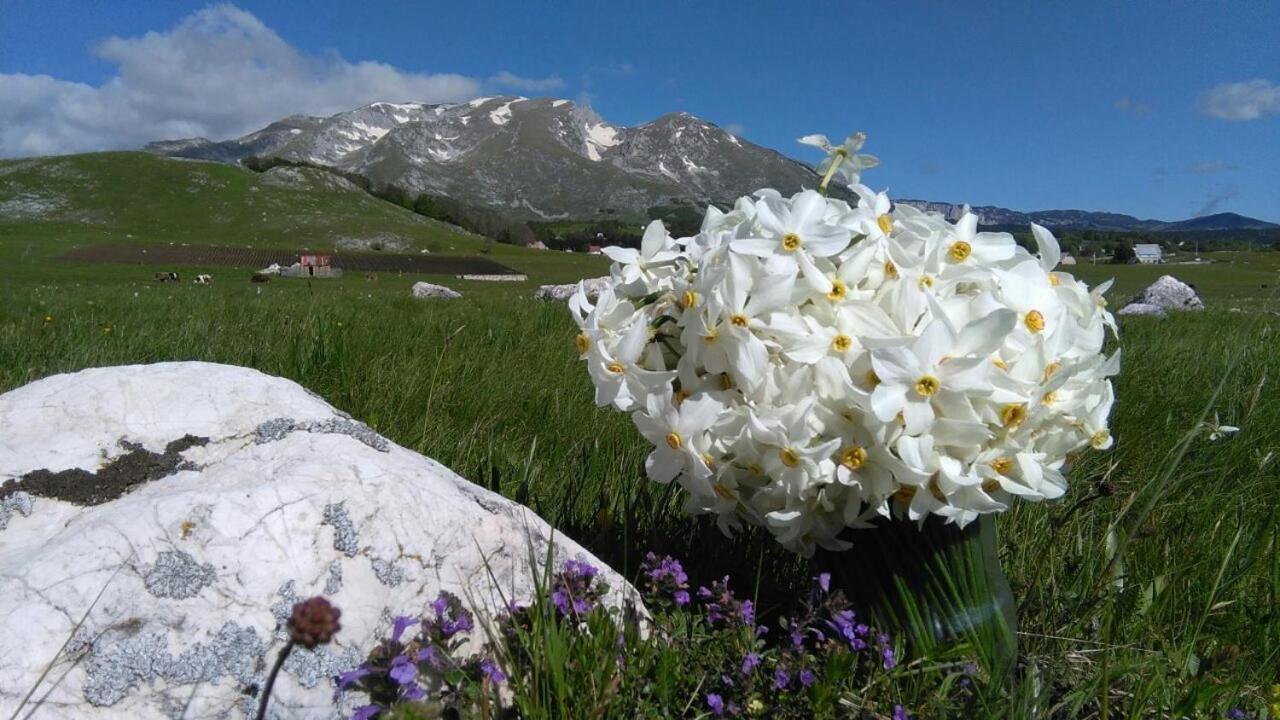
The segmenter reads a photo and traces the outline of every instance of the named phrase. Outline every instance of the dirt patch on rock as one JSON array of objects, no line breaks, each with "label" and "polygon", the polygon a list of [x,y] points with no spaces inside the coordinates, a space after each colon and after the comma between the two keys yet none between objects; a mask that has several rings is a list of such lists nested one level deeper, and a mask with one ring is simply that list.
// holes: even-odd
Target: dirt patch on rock
[{"label": "dirt patch on rock", "polygon": [[54,472],[43,469],[34,471],[0,485],[0,500],[20,491],[36,496],[60,500],[82,506],[98,505],[119,498],[135,486],[165,477],[180,469],[183,462],[181,453],[189,448],[203,446],[209,442],[209,438],[186,435],[169,443],[163,453],[152,453],[139,445],[121,442],[128,452],[112,460],[95,473],[78,468]]}]

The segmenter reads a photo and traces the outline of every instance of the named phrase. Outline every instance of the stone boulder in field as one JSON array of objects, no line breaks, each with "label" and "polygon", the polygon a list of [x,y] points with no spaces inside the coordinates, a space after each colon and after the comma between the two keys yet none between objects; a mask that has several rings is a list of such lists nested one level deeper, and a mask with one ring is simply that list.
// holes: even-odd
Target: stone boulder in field
[{"label": "stone boulder in field", "polygon": [[[558,285],[544,285],[539,287],[534,296],[535,299],[547,301],[567,301],[578,289],[578,283]],[[605,277],[586,279],[581,282],[585,289],[588,299],[594,301],[598,296],[609,284],[611,278]]]},{"label": "stone boulder in field", "polygon": [[412,297],[420,299],[455,299],[463,297],[460,293],[444,286],[434,284],[420,281],[415,283],[412,287],[411,291]]},{"label": "stone boulder in field", "polygon": [[31,690],[37,717],[114,718],[251,718],[260,686],[284,640],[283,623],[297,600],[323,594],[342,610],[341,629],[332,644],[292,653],[275,688],[271,716],[281,718],[328,718],[341,716],[333,701],[333,676],[356,665],[399,614],[421,614],[442,589],[455,593],[483,619],[509,599],[529,600],[534,591],[531,558],[543,559],[551,543],[559,559],[578,558],[597,565],[614,592],[607,601],[615,607],[634,592],[626,582],[526,508],[467,482],[433,460],[396,445],[293,382],[244,368],[193,362],[92,369],[43,379],[0,396],[0,717],[12,716]]},{"label": "stone boulder in field", "polygon": [[[1192,287],[1169,275],[1164,275],[1146,288],[1130,302],[1130,305],[1151,305],[1167,311],[1202,310],[1206,307]],[[1120,314],[1133,314],[1125,313],[1122,309]]]},{"label": "stone boulder in field", "polygon": [[1167,317],[1167,311],[1162,307],[1155,305],[1143,303],[1130,303],[1119,310],[1116,314],[1124,316],[1151,316],[1161,318]]}]

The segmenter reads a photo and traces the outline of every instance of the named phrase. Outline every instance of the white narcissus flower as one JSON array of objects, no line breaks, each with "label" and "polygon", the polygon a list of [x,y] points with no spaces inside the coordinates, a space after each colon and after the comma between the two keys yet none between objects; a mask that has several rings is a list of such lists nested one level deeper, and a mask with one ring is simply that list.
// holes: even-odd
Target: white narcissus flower
[{"label": "white narcissus flower", "polygon": [[866,137],[864,133],[859,132],[848,136],[842,144],[837,146],[832,144],[825,135],[817,134],[806,135],[797,141],[803,144],[821,148],[827,155],[817,166],[818,174],[825,176],[835,168],[833,172],[850,184],[858,183],[862,171],[878,166],[879,160],[875,156],[857,153],[865,143]]},{"label": "white narcissus flower", "polygon": [[[800,553],[847,547],[878,516],[935,517],[962,526],[983,514],[1002,512],[1015,500],[1053,500],[1065,494],[1067,458],[1086,449],[1105,450],[1115,444],[1107,424],[1115,398],[1111,379],[1120,369],[1120,353],[1102,354],[1117,326],[1103,299],[1108,283],[1092,289],[1057,268],[1062,253],[1051,231],[1033,224],[1036,255],[1017,245],[1009,234],[978,232],[978,218],[967,210],[957,222],[906,206],[893,207],[888,195],[858,184],[857,173],[868,167],[858,135],[839,148],[817,135],[804,140],[832,153],[823,169],[848,176],[860,201],[854,206],[810,190],[787,197],[769,188],[739,199],[730,211],[708,208],[698,236],[672,239],[659,221],[648,225],[639,250],[610,248],[611,283],[592,304],[581,287],[569,304],[579,331],[575,343],[596,388],[596,402],[632,413],[637,427],[654,448],[645,465],[650,479],[684,487],[686,511],[712,514],[726,534],[748,524],[763,526],[785,547]],[[1237,431],[1216,418],[1204,428],[1214,441]]]}]

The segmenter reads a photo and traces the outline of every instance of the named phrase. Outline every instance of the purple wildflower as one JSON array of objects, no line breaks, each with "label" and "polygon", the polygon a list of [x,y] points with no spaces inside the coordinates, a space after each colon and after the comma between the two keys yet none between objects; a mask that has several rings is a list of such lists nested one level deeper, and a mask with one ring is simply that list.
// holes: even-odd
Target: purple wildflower
[{"label": "purple wildflower", "polygon": [[816,677],[813,671],[805,667],[799,674],[799,681],[805,688],[810,686],[815,682]]},{"label": "purple wildflower", "polygon": [[391,662],[388,676],[399,685],[405,685],[412,682],[417,673],[417,666],[404,655],[397,655]]},{"label": "purple wildflower", "polygon": [[754,652],[750,652],[745,655],[741,668],[742,675],[750,675],[761,662],[761,658],[759,654]]},{"label": "purple wildflower", "polygon": [[484,675],[494,684],[501,684],[508,679],[496,662],[488,658],[484,658],[480,663],[480,669]]},{"label": "purple wildflower", "polygon": [[716,717],[723,717],[725,709],[724,701],[720,695],[712,693],[706,696],[706,700],[708,705]]},{"label": "purple wildflower", "polygon": [[790,685],[791,679],[790,674],[782,667],[778,667],[775,671],[774,683],[777,690],[784,690]]},{"label": "purple wildflower", "polygon": [[895,668],[897,663],[894,649],[890,643],[891,641],[888,635],[883,634],[879,634],[876,639],[880,649],[884,669],[889,670]]},{"label": "purple wildflower", "polygon": [[740,614],[743,624],[749,627],[755,624],[754,602],[750,600],[744,600],[741,605]]},{"label": "purple wildflower", "polygon": [[351,720],[369,720],[379,714],[383,709],[381,706],[374,704],[361,706],[354,709]]},{"label": "purple wildflower", "polygon": [[910,720],[910,717],[903,706],[895,704],[892,715],[892,720]]},{"label": "purple wildflower", "polygon": [[417,624],[420,621],[416,618],[405,616],[400,616],[393,619],[393,630],[390,638],[391,642],[396,643],[400,642],[403,633],[410,627]]},{"label": "purple wildflower", "polygon": [[415,682],[411,682],[401,687],[401,694],[404,699],[411,701],[417,701],[425,698],[427,694],[425,690]]},{"label": "purple wildflower", "polygon": [[337,688],[339,695],[349,687],[370,674],[371,670],[367,665],[362,665],[354,669],[341,673],[338,678],[338,686]]},{"label": "purple wildflower", "polygon": [[674,602],[680,606],[686,606],[692,601],[687,590],[678,590],[673,595]]},{"label": "purple wildflower", "polygon": [[588,563],[575,560],[568,560],[553,580],[553,587],[551,595],[552,602],[561,616],[580,615],[591,611],[608,590],[603,580],[597,578],[599,570]]},{"label": "purple wildflower", "polygon": [[641,564],[641,571],[646,578],[646,591],[648,595],[657,599],[665,599],[669,596],[678,605],[687,605],[690,600],[688,589],[688,577],[680,562],[669,556],[658,557],[650,551]]},{"label": "purple wildflower", "polygon": [[1229,709],[1226,713],[1226,717],[1230,720],[1247,720],[1248,716],[1242,708],[1236,707]]},{"label": "purple wildflower", "polygon": [[822,573],[816,578],[819,586],[823,592],[829,592],[830,586],[830,581],[831,577],[830,573]]}]

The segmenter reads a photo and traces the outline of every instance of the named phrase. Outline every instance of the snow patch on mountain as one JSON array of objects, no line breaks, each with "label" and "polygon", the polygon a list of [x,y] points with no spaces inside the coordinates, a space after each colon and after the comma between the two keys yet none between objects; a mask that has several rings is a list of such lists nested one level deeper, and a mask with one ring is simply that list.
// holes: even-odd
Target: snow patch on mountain
[{"label": "snow patch on mountain", "polygon": [[594,161],[600,161],[603,152],[617,145],[621,142],[617,129],[604,123],[598,123],[586,126],[586,150],[588,158]]}]

